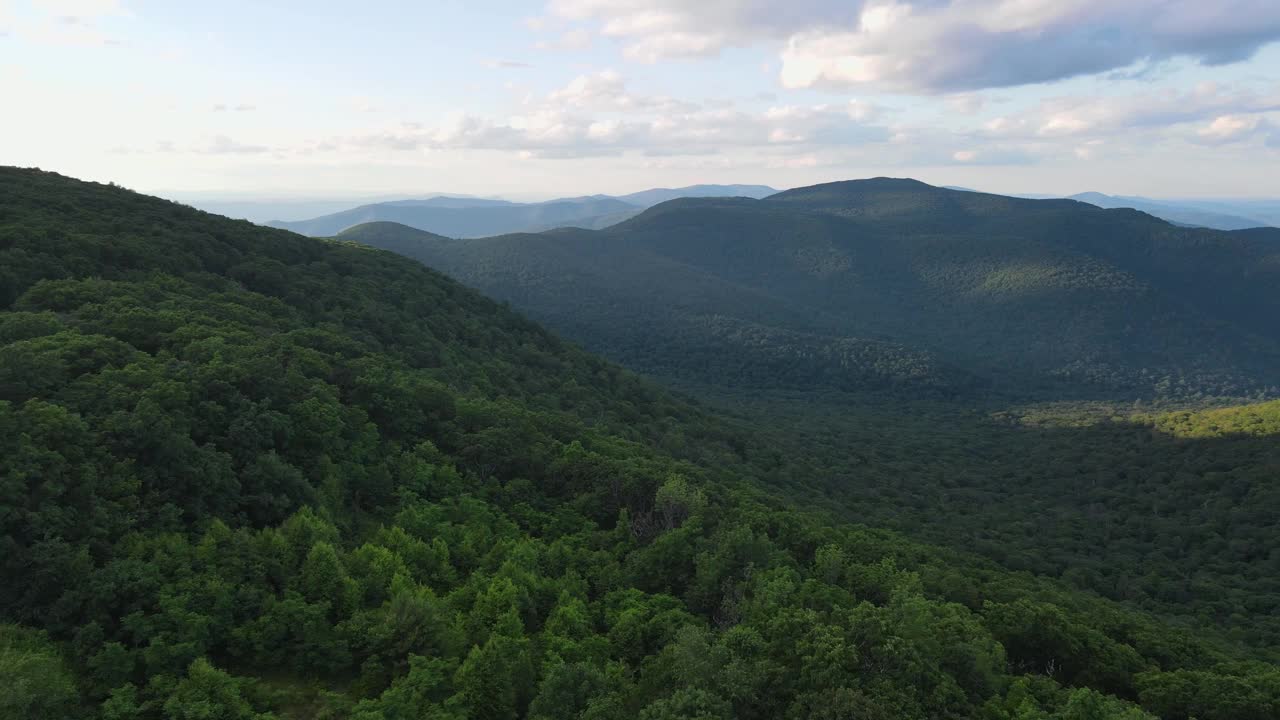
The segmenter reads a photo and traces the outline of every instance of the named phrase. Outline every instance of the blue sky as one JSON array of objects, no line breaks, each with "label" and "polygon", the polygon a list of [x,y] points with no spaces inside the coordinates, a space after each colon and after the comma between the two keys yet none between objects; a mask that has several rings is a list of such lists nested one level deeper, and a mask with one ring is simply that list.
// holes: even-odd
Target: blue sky
[{"label": "blue sky", "polygon": [[1280,3],[1273,0],[793,0],[784,4],[759,0],[611,0],[372,2],[157,2],[146,0],[0,0],[0,163],[36,166],[152,192],[265,197],[350,197],[443,191],[540,197],[716,182],[764,183],[782,187],[873,175],[907,176],[1001,192],[1103,192],[1160,196],[1280,196]]}]

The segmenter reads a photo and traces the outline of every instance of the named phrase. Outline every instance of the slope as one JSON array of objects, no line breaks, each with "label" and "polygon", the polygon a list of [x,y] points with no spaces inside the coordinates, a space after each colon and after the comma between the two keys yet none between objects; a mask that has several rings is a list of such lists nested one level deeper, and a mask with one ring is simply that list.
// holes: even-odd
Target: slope
[{"label": "slope", "polygon": [[1125,608],[971,559],[785,507],[752,483],[776,470],[777,459],[713,419],[431,271],[387,253],[254,227],[124,191],[29,170],[0,169],[0,539],[6,582],[0,590],[0,619],[0,653],[10,680],[0,710],[21,717],[437,717],[745,718],[834,716],[1148,718],[1131,700],[1164,717],[1266,718],[1276,710],[1275,667],[1246,658],[1206,628],[1196,637]]},{"label": "slope", "polygon": [[528,313],[591,348],[645,372],[694,383],[715,375],[738,385],[799,389],[819,385],[848,390],[905,392],[948,395],[974,390],[982,384],[977,378],[928,354],[883,339],[839,334],[841,320],[738,281],[710,276],[703,270],[633,243],[619,243],[610,235],[572,231],[452,241],[396,224],[357,225],[338,237],[396,252],[457,276]]},{"label": "slope", "polygon": [[[779,387],[843,386],[840,372],[810,372],[793,363],[753,363],[739,327],[779,339],[768,348],[797,347],[792,357],[836,357],[791,344],[792,332],[818,338],[818,344],[882,343],[943,372],[930,383],[959,390],[987,386],[1003,393],[1049,397],[1183,397],[1256,394],[1280,388],[1280,292],[1280,248],[1259,230],[1230,233],[1176,227],[1131,210],[1105,211],[1069,200],[1036,201],[935,188],[914,181],[881,179],[792,190],[764,199],[685,199],[666,202],[603,232],[498,237],[465,244],[426,244],[410,254],[524,310],[596,351],[643,371],[674,377],[761,387],[775,371]],[[877,384],[877,378],[919,378],[921,363],[912,360],[899,373],[863,372],[879,364],[834,363],[849,368],[847,387]]]}]

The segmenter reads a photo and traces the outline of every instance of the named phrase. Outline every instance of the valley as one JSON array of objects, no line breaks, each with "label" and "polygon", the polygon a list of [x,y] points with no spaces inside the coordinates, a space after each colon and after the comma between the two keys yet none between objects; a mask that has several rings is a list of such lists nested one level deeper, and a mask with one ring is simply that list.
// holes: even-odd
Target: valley
[{"label": "valley", "polygon": [[[197,707],[224,717],[479,718],[845,717],[1270,718],[1276,708],[1275,403],[1171,414],[1157,392],[1152,405],[1042,404],[1049,383],[1014,386],[965,354],[925,353],[888,337],[819,345],[855,325],[823,286],[797,281],[859,266],[809,249],[777,278],[751,269],[752,253],[775,259],[780,248],[758,233],[751,253],[726,252],[720,282],[704,283],[707,249],[673,241],[623,282],[594,284],[588,271],[618,270],[606,244],[659,245],[666,234],[634,225],[635,236],[569,231],[468,242],[410,235],[395,226],[372,226],[333,242],[228,220],[139,194],[32,170],[0,169],[0,538],[6,579],[0,594],[0,658],[18,683],[0,707],[31,717],[186,717]],[[601,314],[549,315],[562,333],[589,346],[620,296],[651,325],[620,325],[611,354],[655,327],[655,369],[670,389],[598,357],[418,262],[359,244],[375,231],[398,252],[446,243],[540,250],[582,276],[573,305]],[[660,279],[705,290],[677,301],[717,307],[738,322],[730,334],[688,325],[690,355],[661,321],[676,310],[652,297]],[[1243,389],[1268,382],[1266,329],[1247,316],[1219,331]],[[1156,292],[1147,302],[1172,313],[1160,332],[1198,331],[1231,304],[1270,301],[1263,286],[1242,286],[1189,318]],[[800,219],[830,249],[841,245],[839,213]],[[1103,287],[1122,294],[1154,277],[1131,264]],[[1077,298],[1082,286],[1053,273],[1053,297]],[[762,352],[725,365],[730,343],[756,343]],[[1192,373],[1187,390],[1209,399],[1222,386]],[[551,271],[531,287],[503,299],[547,298]],[[797,226],[794,218],[751,217],[768,234]],[[602,252],[596,261],[565,250],[565,240]],[[1159,276],[1181,277],[1176,255]],[[1043,357],[1005,352],[1003,364]]]}]

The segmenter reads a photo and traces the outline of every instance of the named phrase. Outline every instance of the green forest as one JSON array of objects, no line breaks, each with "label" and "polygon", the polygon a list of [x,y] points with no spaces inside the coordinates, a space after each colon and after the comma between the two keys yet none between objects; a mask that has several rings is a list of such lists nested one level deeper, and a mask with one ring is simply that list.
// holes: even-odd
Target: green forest
[{"label": "green forest", "polygon": [[[1141,407],[1071,418],[1034,404],[995,413],[952,405],[948,392],[915,406],[856,395],[705,394],[698,400],[595,356],[417,261],[348,241],[314,239],[211,215],[134,192],[28,169],[0,168],[0,643],[0,718],[302,719],[692,719],[1269,720],[1280,715],[1280,628],[1276,624],[1276,403],[1189,412]],[[1269,342],[1228,327],[1232,353]],[[882,352],[925,364],[925,357],[886,343]],[[1087,561],[1101,531],[1107,556]],[[1258,373],[1240,384],[1256,390],[1269,379]]]},{"label": "green forest", "polygon": [[1034,201],[940,188],[909,180],[880,178],[798,188],[762,199],[689,198],[670,201],[603,231],[565,230],[458,241],[388,222],[348,228],[340,237],[405,254],[503,301],[588,349],[631,368],[670,381],[719,385],[721,390],[830,391],[960,400],[967,406],[984,400],[1094,401],[1115,399],[1197,403],[1280,395],[1280,237],[1278,229],[1232,232],[1178,227],[1133,210],[1106,210],[1071,200]]}]

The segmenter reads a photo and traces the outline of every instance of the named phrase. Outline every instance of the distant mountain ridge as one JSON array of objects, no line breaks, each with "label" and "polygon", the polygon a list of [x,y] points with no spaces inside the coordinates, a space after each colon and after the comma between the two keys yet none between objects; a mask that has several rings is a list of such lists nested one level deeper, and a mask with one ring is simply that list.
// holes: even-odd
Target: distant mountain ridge
[{"label": "distant mountain ridge", "polygon": [[643,207],[649,207],[669,200],[690,197],[694,198],[705,197],[746,197],[758,199],[778,193],[776,189],[762,185],[718,185],[701,184],[678,188],[657,188],[619,196],[619,200]]},{"label": "distant mountain ridge", "polygon": [[1221,231],[1179,227],[1131,209],[1106,210],[1073,199],[1035,200],[950,190],[907,179],[878,178],[793,189],[758,200],[743,198],[683,198],[661,203],[603,231],[573,230],[449,241],[386,225],[352,228],[340,237],[408,254],[518,308],[597,352],[656,375],[750,387],[889,389],[948,394],[982,391],[1090,397],[1233,396],[1277,392],[1280,377],[1280,230]]},{"label": "distant mountain ridge", "polygon": [[597,195],[563,198],[535,203],[519,203],[502,200],[446,196],[368,204],[307,220],[287,222],[271,221],[267,225],[311,236],[332,236],[354,226],[370,222],[394,222],[425,231],[456,238],[476,238],[516,232],[535,232],[562,227],[600,229],[628,219],[648,207],[671,199],[685,197],[763,197],[776,193],[775,189],[760,185],[697,185],[681,188],[658,188],[620,196]]},{"label": "distant mountain ridge", "polygon": [[1138,197],[1112,196],[1096,192],[1086,192],[1070,196],[1070,198],[1108,209],[1123,208],[1131,208],[1147,213],[1176,224],[1224,230],[1239,230],[1267,226],[1268,222],[1257,219],[1203,209],[1198,207]]},{"label": "distant mountain ridge", "polygon": [[[1093,191],[1066,196],[1038,193],[1018,193],[1010,196],[1025,199],[1070,199],[1088,203],[1106,209],[1135,209],[1175,224],[1187,227],[1200,227],[1222,230],[1239,230],[1263,227],[1280,227],[1280,200],[1237,200],[1155,199],[1133,196],[1115,196]],[[945,189],[977,193],[981,191],[959,186],[945,186]]]}]

